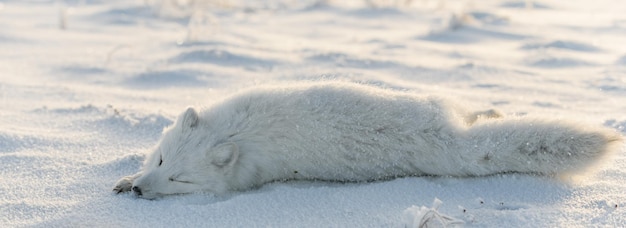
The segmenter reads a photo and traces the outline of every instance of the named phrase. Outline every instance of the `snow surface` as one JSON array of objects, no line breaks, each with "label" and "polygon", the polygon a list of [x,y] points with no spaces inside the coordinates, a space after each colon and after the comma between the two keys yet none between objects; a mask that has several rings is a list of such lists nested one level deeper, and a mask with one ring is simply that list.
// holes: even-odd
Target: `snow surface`
[{"label": "snow surface", "polygon": [[32,226],[37,227],[172,227],[405,227],[430,210],[463,222],[466,227],[626,227],[626,147],[621,148],[616,158],[592,174],[565,179],[509,174],[477,178],[415,177],[368,183],[278,182],[253,190],[219,197],[206,193],[172,196],[153,201],[134,198],[131,194],[114,195],[111,190],[118,178],[137,172],[146,154],[158,140],[161,130],[189,105],[200,107],[241,88],[257,84],[309,80],[335,80],[352,81],[423,94],[450,96],[477,110],[495,107],[510,115],[529,115],[572,119],[591,124],[604,125],[626,134],[626,4],[621,0],[568,1],[496,0],[344,1],[304,0],[231,1],[117,0],[0,0],[0,227]]}]

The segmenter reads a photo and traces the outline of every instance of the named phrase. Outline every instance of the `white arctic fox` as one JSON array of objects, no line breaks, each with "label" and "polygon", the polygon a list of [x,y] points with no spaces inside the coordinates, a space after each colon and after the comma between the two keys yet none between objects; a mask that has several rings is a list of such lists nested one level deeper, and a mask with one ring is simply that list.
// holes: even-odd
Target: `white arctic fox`
[{"label": "white arctic fox", "polygon": [[610,153],[611,147],[621,141],[621,135],[611,130],[580,126],[571,123],[523,118],[499,119],[500,115],[497,111],[468,112],[445,100],[349,83],[327,82],[276,87],[258,87],[243,91],[225,99],[200,112],[189,107],[170,128],[165,130],[162,139],[139,173],[122,178],[113,189],[117,192],[133,191],[140,197],[150,199],[170,194],[204,191],[219,193],[236,190],[243,190],[269,182],[295,179],[341,181],[366,181],[418,175],[477,176],[508,172],[532,173],[549,175],[581,170]]}]

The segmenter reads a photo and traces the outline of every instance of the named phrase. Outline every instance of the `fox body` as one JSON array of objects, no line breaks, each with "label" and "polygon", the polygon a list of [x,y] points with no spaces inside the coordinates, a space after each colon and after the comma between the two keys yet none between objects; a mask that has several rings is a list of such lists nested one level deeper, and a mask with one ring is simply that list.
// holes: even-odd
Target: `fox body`
[{"label": "fox body", "polygon": [[551,175],[569,172],[578,172],[611,153],[613,147],[622,137],[614,131],[575,124],[570,122],[535,119],[519,117],[505,118],[497,111],[471,112],[445,99],[419,96],[414,94],[349,83],[327,82],[280,86],[255,87],[235,94],[200,111],[190,107],[180,115],[174,124],[165,130],[161,140],[139,173],[120,179],[114,188],[116,192],[134,191],[139,196],[150,199],[165,195],[203,191],[218,193],[248,189],[268,182],[295,179],[341,181],[368,181],[407,176],[431,175],[452,176],[479,176],[507,172],[515,172]]}]

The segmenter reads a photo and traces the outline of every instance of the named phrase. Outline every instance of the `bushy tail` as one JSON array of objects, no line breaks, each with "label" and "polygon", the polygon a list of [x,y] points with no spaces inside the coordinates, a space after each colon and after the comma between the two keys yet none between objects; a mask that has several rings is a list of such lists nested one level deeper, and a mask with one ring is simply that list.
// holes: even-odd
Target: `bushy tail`
[{"label": "bushy tail", "polygon": [[469,170],[464,170],[474,175],[483,175],[504,172],[516,172],[545,174],[549,175],[553,174],[574,173],[581,172],[605,159],[621,145],[622,137],[617,132],[601,128],[584,127],[577,124],[560,121],[545,121],[520,118],[521,119],[486,121],[473,126],[467,131],[468,147],[472,147],[469,152],[475,161],[471,169],[474,173]]}]

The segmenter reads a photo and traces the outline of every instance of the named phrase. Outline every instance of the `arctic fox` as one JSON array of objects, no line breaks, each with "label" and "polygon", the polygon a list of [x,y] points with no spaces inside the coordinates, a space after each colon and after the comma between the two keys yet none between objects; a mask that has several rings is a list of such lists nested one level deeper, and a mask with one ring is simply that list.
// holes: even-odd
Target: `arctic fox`
[{"label": "arctic fox", "polygon": [[447,176],[478,176],[509,172],[531,173],[545,175],[578,172],[609,154],[622,139],[621,135],[608,129],[594,128],[565,122],[523,118],[502,118],[498,111],[469,112],[446,100],[432,97],[420,97],[413,94],[348,83],[328,82],[269,87],[256,87],[237,93],[199,112],[189,107],[164,133],[160,142],[152,154],[148,156],[140,172],[120,179],[114,188],[114,192],[134,191],[139,197],[151,199],[165,195],[203,191],[219,193],[248,189],[268,182],[299,179],[355,182],[377,180],[408,176],[432,175]]}]

